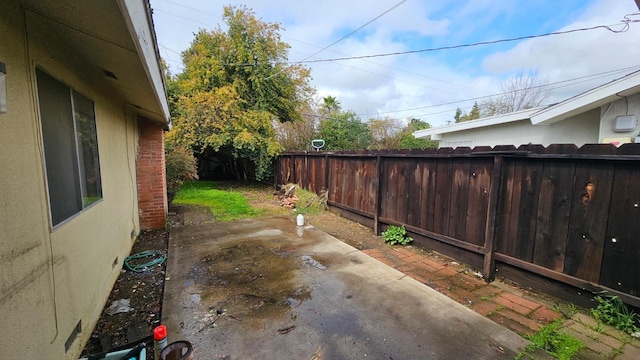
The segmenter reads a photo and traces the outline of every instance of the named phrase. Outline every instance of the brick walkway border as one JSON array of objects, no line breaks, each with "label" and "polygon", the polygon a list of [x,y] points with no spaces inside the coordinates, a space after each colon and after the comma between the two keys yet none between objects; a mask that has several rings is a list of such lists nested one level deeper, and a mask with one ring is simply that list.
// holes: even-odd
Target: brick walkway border
[{"label": "brick walkway border", "polygon": [[[558,310],[563,303],[558,300],[496,280],[489,284],[484,281],[479,273],[475,273],[466,266],[440,254],[409,247],[388,247],[388,249],[373,249],[363,250],[364,253],[402,272],[407,275],[521,335],[531,334],[536,332],[545,325],[564,317]],[[640,359],[640,340],[632,338],[628,335],[608,326],[596,323],[594,319],[578,311],[563,323],[562,330],[572,335],[584,343],[585,347],[578,355],[578,359],[610,359],[621,360]]]}]

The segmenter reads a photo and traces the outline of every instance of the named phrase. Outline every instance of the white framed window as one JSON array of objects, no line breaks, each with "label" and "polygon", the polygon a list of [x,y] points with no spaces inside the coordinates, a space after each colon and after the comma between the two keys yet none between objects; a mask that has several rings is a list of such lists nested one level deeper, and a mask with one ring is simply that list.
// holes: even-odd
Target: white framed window
[{"label": "white framed window", "polygon": [[93,101],[50,76],[40,69],[36,69],[37,84],[40,118],[42,129],[44,155],[52,226],[55,226],[75,215],[102,198],[101,180],[94,105]]}]

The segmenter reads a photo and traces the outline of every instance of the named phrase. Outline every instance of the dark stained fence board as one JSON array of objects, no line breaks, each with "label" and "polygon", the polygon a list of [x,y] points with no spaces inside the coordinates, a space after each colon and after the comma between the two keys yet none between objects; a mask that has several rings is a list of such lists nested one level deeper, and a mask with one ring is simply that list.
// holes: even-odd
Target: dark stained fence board
[{"label": "dark stained fence board", "polygon": [[436,169],[436,189],[434,201],[435,214],[434,217],[434,232],[445,235],[449,234],[449,222],[450,204],[452,176],[452,163],[451,159],[444,159],[437,162]]},{"label": "dark stained fence board", "polygon": [[420,220],[422,211],[421,201],[422,199],[421,192],[423,169],[424,163],[417,160],[413,161],[409,170],[408,179],[408,183],[409,185],[407,193],[408,197],[408,203],[407,224],[419,228],[421,228]]},{"label": "dark stained fence board", "polygon": [[349,205],[358,210],[362,210],[362,200],[364,193],[364,161],[361,159],[355,159],[353,167],[353,180],[352,184],[350,184],[353,190],[351,195],[353,199],[352,203]]},{"label": "dark stained fence board", "polygon": [[408,179],[407,173],[410,166],[409,161],[405,160],[401,160],[396,162],[398,168],[397,175],[395,179],[396,189],[397,187],[396,196],[396,215],[395,220],[402,224],[407,224],[408,202],[407,190],[409,188],[407,183]]},{"label": "dark stained fence board", "polygon": [[465,241],[466,235],[466,227],[469,192],[470,164],[470,159],[462,159],[454,159],[452,162],[452,173],[450,185],[451,186],[448,225],[448,236]]},{"label": "dark stained fence board", "polygon": [[488,210],[489,196],[491,189],[491,185],[493,162],[493,158],[478,158],[470,164],[470,172],[468,192],[468,205],[466,211],[466,234],[464,238],[467,242],[478,245],[483,245],[485,242],[485,234]]},{"label": "dark stained fence board", "polygon": [[638,270],[638,266],[640,259],[640,164],[620,164],[615,167],[612,195],[607,230],[604,247],[604,255],[600,279],[600,283],[613,289],[635,296],[640,296],[640,276]]},{"label": "dark stained fence board", "polygon": [[515,174],[520,176],[515,182],[520,189],[519,194],[520,197],[518,207],[512,208],[512,211],[517,211],[519,215],[517,224],[515,228],[516,250],[515,257],[527,261],[532,261],[535,238],[535,227],[542,169],[543,165],[541,161],[529,161],[521,163],[519,169]]},{"label": "dark stained fence board", "polygon": [[329,177],[328,200],[334,202],[338,202],[338,197],[339,199],[341,189],[338,182],[340,178],[339,169],[340,162],[340,158],[334,157],[329,157]]},{"label": "dark stained fence board", "polygon": [[599,162],[581,162],[576,165],[574,192],[572,198],[571,218],[569,223],[564,270],[566,274],[594,282],[599,281],[606,231],[606,219],[609,210],[614,169],[614,164]]},{"label": "dark stained fence board", "polygon": [[383,165],[383,182],[384,184],[382,198],[381,197],[382,205],[381,217],[392,219],[397,219],[397,205],[398,189],[397,182],[399,163],[393,159],[388,158],[384,158]]},{"label": "dark stained fence board", "polygon": [[537,214],[537,220],[535,232],[535,241],[533,259],[532,263],[563,273],[567,237],[575,172],[575,164],[571,161],[557,161],[549,160],[544,163]]},{"label": "dark stained fence board", "polygon": [[516,171],[519,170],[519,163],[517,159],[512,159],[506,158],[503,165],[505,177],[502,182],[502,186],[499,210],[497,231],[498,233],[497,252],[510,256],[515,257],[516,252],[518,212],[521,186],[516,186]]},{"label": "dark stained fence board", "polygon": [[436,173],[436,161],[433,159],[421,159],[422,169],[420,192],[420,203],[421,207],[420,216],[420,228],[430,231],[435,232],[434,226],[435,210]]}]

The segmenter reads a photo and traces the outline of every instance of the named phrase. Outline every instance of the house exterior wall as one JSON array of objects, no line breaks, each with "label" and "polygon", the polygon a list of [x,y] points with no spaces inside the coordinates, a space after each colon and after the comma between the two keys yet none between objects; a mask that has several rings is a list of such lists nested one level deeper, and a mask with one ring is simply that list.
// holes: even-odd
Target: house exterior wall
[{"label": "house exterior wall", "polygon": [[167,210],[168,206],[166,188],[166,174],[163,129],[158,124],[147,119],[141,118],[139,122],[140,145],[137,157],[137,179],[138,197],[140,209],[140,222],[141,230],[159,229],[165,226]]},{"label": "house exterior wall", "polygon": [[512,145],[517,146],[530,143],[547,146],[556,143],[571,143],[581,146],[587,143],[598,143],[599,125],[600,110],[596,109],[550,125],[532,125],[528,119],[497,125],[442,134],[439,147],[478,146]]},{"label": "house exterior wall", "polygon": [[[629,138],[633,142],[636,136],[640,135],[640,93],[626,97],[628,98],[621,98],[614,102],[601,108],[602,120],[600,123],[599,134],[599,142],[604,142],[608,138]],[[626,132],[615,132],[613,131],[615,119],[617,116],[631,114],[636,115],[639,121],[639,123],[634,130]]]},{"label": "house exterior wall", "polygon": [[[8,112],[0,115],[0,152],[0,235],[0,328],[4,329],[0,341],[0,358],[55,359],[77,359],[97,320],[136,235],[140,230],[136,183],[136,155],[138,128],[135,116],[125,114],[124,100],[112,92],[101,74],[84,70],[91,68],[71,53],[66,53],[64,44],[40,43],[37,34],[29,32],[24,9],[16,2],[7,2],[0,13],[0,29],[3,39],[0,43],[0,60],[6,64],[7,76]],[[55,227],[51,226],[37,98],[35,75],[36,66],[94,101],[102,185],[103,199]],[[80,321],[81,326],[76,338],[70,337]]]}]

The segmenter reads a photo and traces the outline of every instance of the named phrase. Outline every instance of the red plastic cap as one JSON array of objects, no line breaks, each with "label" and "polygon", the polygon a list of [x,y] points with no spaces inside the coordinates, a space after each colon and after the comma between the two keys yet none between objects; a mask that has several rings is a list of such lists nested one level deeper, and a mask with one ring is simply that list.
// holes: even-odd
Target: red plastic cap
[{"label": "red plastic cap", "polygon": [[154,340],[158,341],[163,339],[167,337],[167,329],[165,325],[160,325],[156,327],[155,327],[153,332],[154,338]]}]

